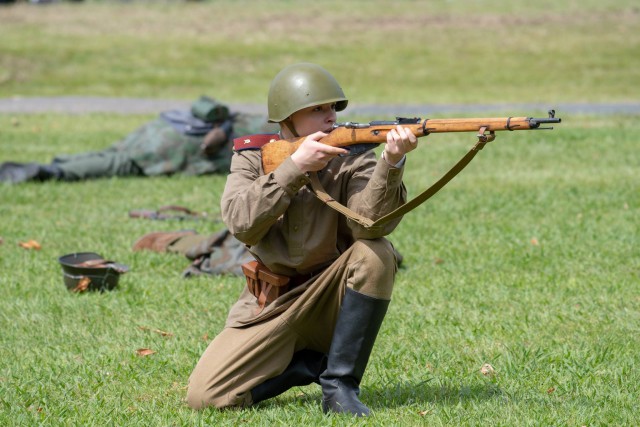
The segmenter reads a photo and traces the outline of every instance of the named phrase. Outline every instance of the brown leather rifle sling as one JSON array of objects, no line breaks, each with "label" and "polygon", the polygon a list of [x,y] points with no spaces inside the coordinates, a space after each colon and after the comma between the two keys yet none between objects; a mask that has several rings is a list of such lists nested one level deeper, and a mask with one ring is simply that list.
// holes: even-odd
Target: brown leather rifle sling
[{"label": "brown leather rifle sling", "polygon": [[316,197],[330,207],[344,215],[348,218],[355,221],[366,228],[371,228],[385,224],[390,221],[402,216],[426,201],[434,195],[467,166],[480,150],[484,148],[485,144],[495,139],[495,132],[491,131],[487,134],[485,134],[487,128],[483,127],[479,130],[478,140],[474,146],[444,175],[436,182],[422,193],[393,211],[375,221],[360,215],[347,207],[341,204],[331,197],[324,189],[315,172],[309,174],[311,187]]}]

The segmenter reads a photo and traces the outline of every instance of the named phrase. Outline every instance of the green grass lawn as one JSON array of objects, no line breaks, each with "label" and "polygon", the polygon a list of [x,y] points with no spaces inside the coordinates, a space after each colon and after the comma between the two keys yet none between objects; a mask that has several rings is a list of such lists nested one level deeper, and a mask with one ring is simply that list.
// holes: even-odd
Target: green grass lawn
[{"label": "green grass lawn", "polygon": [[417,1],[349,0],[301,1],[214,0],[201,2],[185,1],[90,1],[39,6],[26,3],[0,9],[0,96],[88,95],[173,98],[190,100],[206,92],[226,101],[265,102],[265,92],[271,79],[285,64],[301,61],[318,62],[333,72],[353,101],[365,103],[456,103],[540,102],[548,104],[583,101],[637,101],[637,95],[631,89],[640,86],[637,70],[640,66],[640,12],[632,0],[536,1],[515,0]]},{"label": "green grass lawn", "polygon": [[[128,218],[128,210],[178,204],[218,217],[224,176],[123,179],[0,186],[0,425],[124,425],[128,426],[237,425],[424,425],[584,426],[638,425],[640,301],[640,171],[638,116],[573,116],[558,110],[563,122],[552,131],[502,132],[441,192],[407,216],[390,238],[404,257],[391,304],[362,385],[362,399],[376,414],[367,421],[321,414],[319,386],[298,388],[249,410],[193,412],[185,403],[187,378],[202,352],[223,325],[228,309],[244,286],[238,277],[180,277],[189,260],[175,255],[130,251],[136,238],[150,231],[192,228],[206,234],[223,228],[220,222],[148,221]],[[269,81],[284,64],[304,60],[320,63],[337,75],[353,103],[480,103],[638,102],[640,43],[638,8],[630,1],[537,2],[484,0],[472,1],[219,1],[196,2],[92,1],[35,5],[25,2],[0,8],[0,97],[72,95],[193,99],[205,92],[227,102],[264,102]],[[84,114],[0,114],[0,160],[49,162],[55,155],[104,148],[151,119],[154,115]],[[73,295],[64,288],[58,256],[77,251],[94,251],[131,267],[114,292]],[[423,139],[406,163],[405,182],[413,196],[436,180],[475,142],[472,134],[437,134]],[[503,111],[497,104],[494,116],[541,114],[528,111]],[[18,244],[34,238],[43,249],[26,251]],[[147,347],[156,353],[142,358],[135,351]],[[490,374],[481,373],[485,363],[494,368]]]},{"label": "green grass lawn", "polygon": [[[638,117],[566,117],[554,131],[502,132],[451,185],[408,216],[390,238],[406,259],[398,276],[394,298],[363,383],[362,397],[377,414],[367,422],[377,425],[631,425],[637,420],[635,406],[640,380],[637,334],[640,318],[638,220],[640,201],[637,148]],[[297,388],[276,399],[248,410],[192,412],[184,403],[188,375],[210,339],[221,329],[228,309],[244,285],[237,277],[180,278],[189,260],[176,255],[133,252],[129,249],[135,238],[149,231],[194,228],[205,234],[221,228],[213,222],[148,221],[127,218],[128,210],[177,203],[216,215],[224,176],[144,179],[114,179],[70,184],[52,183],[2,186],[0,265],[0,326],[2,330],[0,350],[0,424],[9,425],[301,425],[349,424],[345,419],[321,415],[319,386]],[[0,125],[9,131],[0,143],[3,152],[18,154],[21,146],[41,161],[53,153],[99,147],[146,118],[104,114],[72,117],[58,115],[14,116],[14,126],[8,117],[0,117]],[[64,287],[57,257],[74,251],[94,251],[132,267],[121,279],[119,290],[103,294],[70,294]],[[406,181],[412,195],[433,182],[473,143],[472,135],[439,134],[424,139],[407,164]],[[33,238],[43,245],[39,251],[21,249],[17,244]],[[135,355],[138,348],[150,348],[156,353],[145,358]],[[494,375],[484,376],[480,369],[486,362],[494,368]],[[172,333],[164,337],[155,329]]]}]

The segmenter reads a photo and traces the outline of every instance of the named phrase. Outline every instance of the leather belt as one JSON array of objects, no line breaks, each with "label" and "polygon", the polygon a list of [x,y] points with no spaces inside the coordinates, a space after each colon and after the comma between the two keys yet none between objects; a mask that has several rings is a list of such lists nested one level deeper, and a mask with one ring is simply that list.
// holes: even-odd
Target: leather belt
[{"label": "leather belt", "polygon": [[299,286],[317,276],[321,274],[324,270],[324,268],[320,269],[312,272],[300,275],[298,275],[290,277],[290,279],[289,283],[291,288],[293,288]]}]

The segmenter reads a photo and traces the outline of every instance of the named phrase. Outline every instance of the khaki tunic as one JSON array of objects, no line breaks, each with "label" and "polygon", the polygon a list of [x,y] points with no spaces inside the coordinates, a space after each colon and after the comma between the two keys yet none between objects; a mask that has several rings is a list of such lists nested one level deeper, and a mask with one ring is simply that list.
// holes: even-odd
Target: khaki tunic
[{"label": "khaki tunic", "polygon": [[[262,174],[261,154],[258,149],[235,152],[221,203],[223,220],[237,239],[248,245],[249,251],[272,271],[289,276],[294,276],[322,270],[332,263],[358,239],[376,239],[391,233],[400,222],[400,218],[378,227],[367,229],[342,215],[318,200],[307,186],[309,179],[288,157],[276,170],[267,175]],[[373,220],[380,218],[406,202],[406,189],[402,181],[403,168],[393,168],[384,159],[376,160],[375,152],[369,151],[359,155],[334,158],[327,167],[317,174],[326,192],[337,201],[358,213]],[[246,291],[228,315],[227,327],[246,325],[255,318],[255,298]],[[268,306],[261,317],[268,314]]]}]

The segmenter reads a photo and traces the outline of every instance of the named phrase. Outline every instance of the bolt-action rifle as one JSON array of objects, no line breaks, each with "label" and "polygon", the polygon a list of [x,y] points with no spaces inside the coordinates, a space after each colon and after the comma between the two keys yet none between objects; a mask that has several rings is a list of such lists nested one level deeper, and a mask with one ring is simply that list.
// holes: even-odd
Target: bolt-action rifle
[{"label": "bolt-action rifle", "polygon": [[[419,138],[434,133],[457,132],[478,132],[479,141],[484,143],[494,140],[496,131],[509,131],[539,129],[554,129],[550,127],[540,127],[544,124],[560,123],[561,119],[555,117],[555,110],[549,110],[549,118],[516,117],[496,118],[463,118],[441,119],[398,118],[394,121],[374,121],[367,123],[356,123],[352,122],[336,123],[330,133],[318,141],[328,145],[348,149],[352,155],[371,149],[382,143],[386,143],[386,136],[389,131],[399,125],[407,128]],[[296,151],[305,138],[303,137],[270,142],[262,147],[262,161],[265,174],[272,172],[277,167],[288,157]]]},{"label": "bolt-action rifle", "polygon": [[[360,215],[339,203],[326,193],[315,173],[310,173],[311,186],[316,196],[327,205],[367,228],[377,227],[403,215],[419,205],[435,194],[466,166],[486,143],[495,140],[495,131],[506,131],[545,129],[554,129],[540,126],[551,123],[560,123],[561,119],[555,117],[555,110],[549,110],[547,118],[517,117],[495,118],[464,118],[442,119],[398,118],[394,121],[373,121],[369,123],[360,123],[348,122],[335,124],[331,133],[318,141],[329,145],[348,149],[352,155],[371,149],[386,141],[386,134],[398,125],[408,128],[417,138],[434,133],[457,132],[477,132],[478,141],[464,157],[459,161],[439,180],[426,190],[392,212],[374,221]],[[263,168],[265,174],[272,172],[288,157],[296,151],[305,138],[295,138],[269,142],[261,147]]]}]

